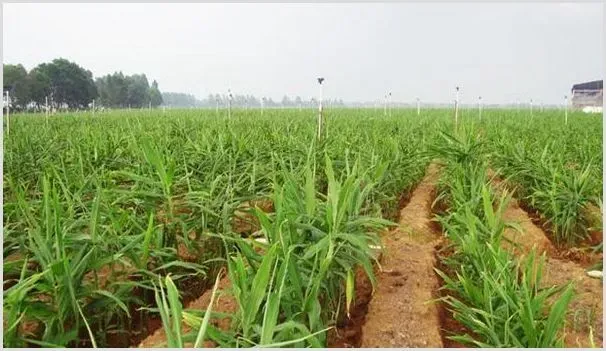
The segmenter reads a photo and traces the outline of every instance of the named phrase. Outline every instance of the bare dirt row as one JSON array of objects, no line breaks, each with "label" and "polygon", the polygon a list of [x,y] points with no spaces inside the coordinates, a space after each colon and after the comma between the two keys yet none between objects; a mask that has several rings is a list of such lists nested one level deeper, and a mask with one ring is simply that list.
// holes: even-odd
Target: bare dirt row
[{"label": "bare dirt row", "polygon": [[435,195],[435,184],[438,178],[438,165],[432,164],[428,168],[425,176],[413,192],[409,202],[400,212],[399,227],[394,231],[386,233],[382,238],[385,250],[378,275],[378,287],[369,305],[365,323],[362,329],[361,346],[369,348],[380,347],[443,347],[440,329],[440,313],[438,304],[429,302],[437,297],[436,292],[439,287],[439,281],[434,271],[436,264],[435,252],[441,241],[441,234],[431,219],[431,205]]},{"label": "bare dirt row", "polygon": [[[339,321],[336,328],[329,333],[328,347],[461,347],[447,338],[452,331],[464,331],[441,304],[434,301],[440,296],[439,288],[442,282],[435,273],[434,268],[442,268],[436,254],[446,243],[440,228],[431,220],[434,216],[431,206],[436,194],[436,185],[439,175],[439,165],[431,164],[428,168],[425,176],[412,193],[408,204],[400,211],[399,226],[395,229],[381,234],[384,251],[376,271],[378,284],[373,294],[371,283],[360,270],[356,275],[356,295],[351,317]],[[507,240],[502,244],[509,247],[520,260],[534,248],[547,256],[543,286],[562,285],[574,280],[576,295],[570,306],[564,331],[565,343],[568,347],[582,347],[591,346],[591,333],[595,346],[602,346],[603,322],[602,280],[587,277],[583,264],[564,258],[542,229],[535,224],[529,215],[513,198],[504,214],[504,220],[518,223],[522,232],[508,228],[504,235]],[[224,277],[219,284],[219,295],[212,310],[217,312],[234,313],[237,307],[234,299],[230,295],[230,281]],[[166,339],[162,328],[158,330],[142,342],[139,347],[162,346]],[[191,303],[186,308],[206,310],[210,299],[210,290]],[[224,330],[229,329],[230,318],[211,319],[212,324]],[[493,186],[500,191],[506,186],[497,178],[493,178]],[[210,342],[206,342],[205,347],[217,346]],[[183,331],[189,331],[189,327],[185,326]]]},{"label": "bare dirt row", "polygon": [[[583,260],[579,263],[578,257],[570,257],[571,248],[561,249],[552,244],[547,234],[538,226],[533,219],[520,205],[516,199],[511,200],[504,214],[504,221],[517,223],[521,228],[521,232],[511,228],[505,230],[504,236],[516,246],[512,248],[520,259],[527,255],[533,248],[539,253],[545,253],[547,257],[546,265],[544,269],[544,278],[542,283],[544,287],[556,285],[561,286],[573,281],[575,288],[575,295],[570,305],[564,330],[565,344],[569,347],[592,347],[592,340],[595,345],[601,347],[603,343],[603,285],[602,280],[589,277],[586,273],[586,269],[596,260],[602,258],[601,254],[588,260]],[[494,187],[498,192],[507,189],[508,185],[498,177],[490,170],[488,174],[492,177]]]}]

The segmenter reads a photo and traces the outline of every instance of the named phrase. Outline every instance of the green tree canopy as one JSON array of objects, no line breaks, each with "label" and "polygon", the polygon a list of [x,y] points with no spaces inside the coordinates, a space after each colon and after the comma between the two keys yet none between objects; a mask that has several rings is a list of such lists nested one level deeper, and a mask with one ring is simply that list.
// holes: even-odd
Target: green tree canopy
[{"label": "green tree canopy", "polygon": [[92,73],[76,64],[65,59],[54,59],[51,63],[44,63],[36,67],[37,70],[47,76],[50,81],[50,93],[54,106],[61,106],[66,105],[70,108],[82,108],[88,106],[97,95],[97,89],[94,83]]},{"label": "green tree canopy", "polygon": [[150,88],[149,93],[151,104],[154,107],[160,106],[163,102],[162,94],[161,93],[158,87],[158,83],[154,80],[151,87]]},{"label": "green tree canopy", "polygon": [[18,65],[4,64],[3,67],[3,91],[9,91],[9,94],[12,108],[23,108],[29,103],[29,94],[28,87],[27,72],[23,65],[19,64]]}]

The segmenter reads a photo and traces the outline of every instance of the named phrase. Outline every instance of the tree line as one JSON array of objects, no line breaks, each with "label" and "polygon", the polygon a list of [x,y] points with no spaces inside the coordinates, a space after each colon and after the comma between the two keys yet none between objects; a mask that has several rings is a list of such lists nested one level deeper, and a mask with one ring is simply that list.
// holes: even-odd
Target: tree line
[{"label": "tree line", "polygon": [[21,110],[40,109],[47,106],[54,109],[80,109],[89,108],[95,99],[95,105],[100,107],[123,108],[130,107],[137,108],[151,106],[156,107],[162,104],[162,95],[155,80],[150,85],[145,74],[124,75],[121,71],[94,79],[92,72],[69,60],[59,58],[50,62],[40,64],[28,72],[23,65],[3,64],[3,92],[9,92],[11,109]]},{"label": "tree line", "polygon": [[[264,97],[260,99],[252,95],[232,94],[231,101],[231,106],[236,108],[257,107],[263,106],[268,108],[277,107],[308,107],[317,106],[318,103],[315,98],[304,100],[299,96],[292,98],[285,95],[280,101],[275,101],[270,97]],[[194,95],[181,93],[169,92],[164,92],[162,95],[164,104],[170,107],[224,107],[228,105],[229,99],[228,94],[209,94],[206,99],[197,99]],[[326,99],[322,102],[326,105],[339,106],[345,105],[342,99]]]}]

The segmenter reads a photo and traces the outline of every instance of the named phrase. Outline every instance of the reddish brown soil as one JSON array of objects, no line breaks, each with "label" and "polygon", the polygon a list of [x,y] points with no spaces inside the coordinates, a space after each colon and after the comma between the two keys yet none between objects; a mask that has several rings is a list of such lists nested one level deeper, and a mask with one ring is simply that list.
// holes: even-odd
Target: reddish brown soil
[{"label": "reddish brown soil", "polygon": [[[569,307],[564,331],[566,347],[586,347],[591,346],[590,337],[590,326],[593,331],[593,342],[598,346],[603,346],[603,285],[601,279],[590,278],[586,273],[586,267],[580,264],[575,260],[568,260],[549,240],[545,232],[535,224],[527,212],[518,206],[517,201],[511,200],[504,216],[507,221],[517,222],[522,229],[522,233],[506,230],[505,238],[513,241],[514,253],[520,258],[528,254],[530,249],[534,247],[547,254],[547,261],[544,270],[543,286],[564,286],[573,280],[576,293]],[[503,183],[497,178],[493,183],[497,189],[502,189]]]},{"label": "reddish brown soil", "polygon": [[593,342],[596,346],[603,347],[603,280],[592,278],[586,275],[586,270],[575,262],[561,260],[556,258],[548,258],[544,271],[543,286],[563,286],[573,280],[575,294],[568,308],[566,323],[563,332],[565,336],[565,345],[568,347],[591,347],[590,332],[590,327],[593,331]]},{"label": "reddish brown soil", "polygon": [[434,272],[435,261],[435,248],[441,240],[441,234],[435,231],[435,227],[431,222],[431,205],[436,182],[438,177],[438,166],[432,163],[428,169],[425,177],[414,191],[407,206],[400,212],[400,228],[383,236],[384,253],[381,265],[382,269],[377,273],[378,287],[369,305],[365,323],[362,329],[362,341],[360,346],[365,348],[388,347],[443,347],[442,342],[439,309],[437,304],[431,302],[436,296],[436,291],[439,287],[439,282]]},{"label": "reddish brown soil", "polygon": [[260,225],[257,219],[250,210],[256,207],[267,213],[273,212],[274,210],[273,202],[268,199],[258,199],[256,200],[243,202],[236,210],[233,217],[232,222],[233,231],[240,234],[251,234],[260,229]]},{"label": "reddish brown soil", "polygon": [[357,348],[361,346],[362,328],[365,322],[368,306],[372,298],[372,284],[363,270],[360,268],[356,270],[355,281],[355,296],[352,304],[349,319],[345,313],[337,324],[337,328],[329,331],[327,337],[327,347],[332,348]]},{"label": "reddish brown soil", "polygon": [[[231,283],[226,276],[220,280],[217,294],[212,311],[220,313],[233,313],[237,311],[238,306],[230,291],[231,287]],[[166,347],[166,336],[162,327],[140,343],[138,347],[143,348],[162,347]],[[199,298],[191,302],[186,309],[201,310],[207,310],[212,294],[212,289],[209,289]],[[223,330],[228,330],[231,320],[227,317],[219,319],[211,318],[210,322],[217,327]],[[204,341],[204,347],[216,347],[213,341]],[[190,332],[191,328],[184,323],[182,329],[183,334]],[[186,344],[185,347],[193,348],[193,344]]]},{"label": "reddish brown soil", "polygon": [[[590,204],[584,214],[588,218],[592,224],[592,228],[589,228],[589,236],[573,247],[565,244],[558,245],[550,239],[553,237],[551,229],[545,218],[536,210],[523,201],[512,198],[511,203],[512,206],[508,207],[504,217],[508,220],[516,219],[521,222],[530,222],[534,227],[525,223],[526,233],[519,233],[512,229],[506,231],[505,235],[506,239],[510,240],[515,239],[522,247],[520,252],[528,252],[532,245],[536,247],[538,252],[546,252],[550,256],[578,263],[585,267],[589,267],[597,263],[602,261],[603,254],[594,252],[591,248],[603,242],[602,224],[601,223],[602,215],[600,210],[597,206]],[[493,184],[497,190],[510,189],[516,189],[499,177],[493,170],[489,169],[487,175],[493,179]],[[513,236],[519,236],[514,239]]]},{"label": "reddish brown soil", "polygon": [[[439,306],[440,322],[442,327],[441,331],[442,341],[445,348],[467,348],[469,346],[450,339],[451,336],[456,335],[469,335],[474,336],[474,334],[470,331],[461,323],[455,319],[452,311],[446,305],[441,303]],[[437,269],[449,276],[454,276],[456,273],[452,266],[447,266],[444,262],[444,260],[453,254],[453,246],[450,245],[449,241],[446,237],[438,248],[436,248],[436,255]],[[449,295],[452,296],[452,291],[444,290],[440,290],[436,292],[436,298],[441,298]],[[442,277],[436,274],[440,285],[444,287],[445,283]]]}]

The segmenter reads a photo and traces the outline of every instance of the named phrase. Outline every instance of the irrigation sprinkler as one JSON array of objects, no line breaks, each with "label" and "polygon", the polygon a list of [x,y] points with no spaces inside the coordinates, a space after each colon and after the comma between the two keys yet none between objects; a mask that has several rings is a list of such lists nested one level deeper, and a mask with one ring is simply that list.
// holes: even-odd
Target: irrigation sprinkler
[{"label": "irrigation sprinkler", "polygon": [[389,97],[388,96],[389,111],[389,115],[391,118],[392,114],[392,94],[390,91],[388,95]]},{"label": "irrigation sprinkler", "polygon": [[483,119],[482,118],[482,98],[480,95],[478,98],[478,104],[479,120]]},{"label": "irrigation sprinkler", "polygon": [[387,94],[385,94],[384,101],[384,116],[387,116]]},{"label": "irrigation sprinkler", "polygon": [[230,89],[228,89],[228,119],[231,119],[231,112],[232,98],[232,94]]},{"label": "irrigation sprinkler", "polygon": [[417,104],[417,115],[420,116],[420,100],[417,96],[416,100]]},{"label": "irrigation sprinkler", "polygon": [[459,86],[456,86],[456,90],[455,105],[455,129],[458,125],[458,119],[459,101],[459,90],[460,90]]},{"label": "irrigation sprinkler", "polygon": [[568,118],[568,97],[566,94],[564,97],[565,113],[565,125],[567,124]]},{"label": "irrigation sprinkler", "polygon": [[10,99],[9,92],[7,89],[6,94],[6,109],[7,115],[6,113],[7,119],[7,137],[10,133]]},{"label": "irrigation sprinkler", "polygon": [[317,80],[320,86],[319,110],[318,119],[318,134],[317,136],[319,141],[321,139],[321,135],[323,120],[322,111],[323,113],[323,108],[322,104],[323,100],[323,83],[325,79],[322,77],[318,77]]},{"label": "irrigation sprinkler", "polygon": [[48,100],[48,96],[46,96],[45,99],[45,116],[46,124],[48,124],[49,110]]}]

